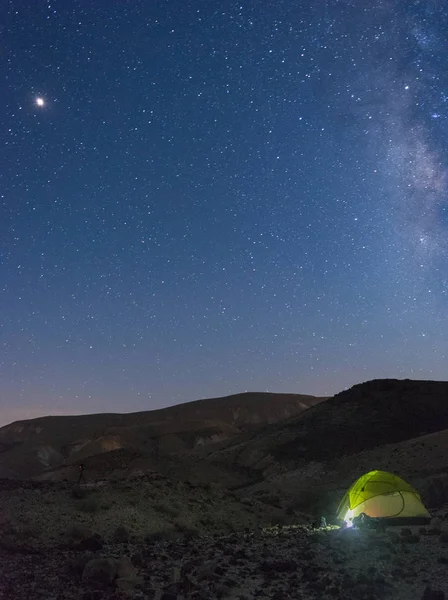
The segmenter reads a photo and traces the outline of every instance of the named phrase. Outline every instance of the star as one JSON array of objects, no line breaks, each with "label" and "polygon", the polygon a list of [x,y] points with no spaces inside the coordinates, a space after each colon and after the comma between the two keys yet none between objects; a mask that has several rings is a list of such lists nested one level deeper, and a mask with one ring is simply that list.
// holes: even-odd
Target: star
[{"label": "star", "polygon": [[45,100],[41,97],[37,97],[35,100],[35,104],[39,107],[44,107],[45,105]]}]

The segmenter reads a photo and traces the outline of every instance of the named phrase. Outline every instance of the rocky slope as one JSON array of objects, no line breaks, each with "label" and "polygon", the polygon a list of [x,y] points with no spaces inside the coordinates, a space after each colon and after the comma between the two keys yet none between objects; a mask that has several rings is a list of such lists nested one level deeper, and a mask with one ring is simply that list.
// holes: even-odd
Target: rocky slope
[{"label": "rocky slope", "polygon": [[223,446],[206,448],[203,454],[209,462],[240,465],[260,473],[262,477],[285,472],[313,463],[328,464],[347,456],[351,456],[390,444],[397,444],[448,429],[448,382],[397,380],[376,380],[357,385],[298,415],[259,431],[243,440],[231,440]]},{"label": "rocky slope", "polygon": [[157,460],[173,453],[183,453],[195,447],[234,437],[240,434],[300,413],[322,400],[316,397],[291,394],[248,393],[213,399],[201,400],[159,410],[125,414],[107,414],[45,417],[13,423],[0,429],[0,477],[30,477],[49,469],[83,460],[87,457],[123,448],[137,450]]}]

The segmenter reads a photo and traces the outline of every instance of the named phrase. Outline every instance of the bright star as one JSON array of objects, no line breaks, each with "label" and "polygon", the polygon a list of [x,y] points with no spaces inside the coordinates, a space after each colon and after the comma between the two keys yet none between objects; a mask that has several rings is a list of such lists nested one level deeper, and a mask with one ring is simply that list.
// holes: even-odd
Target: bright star
[{"label": "bright star", "polygon": [[45,104],[45,102],[43,98],[41,97],[37,97],[35,101],[36,105],[40,107],[43,107]]}]

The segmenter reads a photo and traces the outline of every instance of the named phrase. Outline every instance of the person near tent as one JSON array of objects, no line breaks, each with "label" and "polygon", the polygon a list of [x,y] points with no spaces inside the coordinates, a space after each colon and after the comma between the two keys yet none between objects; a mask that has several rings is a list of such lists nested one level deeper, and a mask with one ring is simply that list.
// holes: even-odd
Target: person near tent
[{"label": "person near tent", "polygon": [[84,476],[84,471],[85,465],[81,463],[81,464],[78,465],[78,469],[79,475],[77,484],[78,482],[78,485],[81,481],[85,481]]}]

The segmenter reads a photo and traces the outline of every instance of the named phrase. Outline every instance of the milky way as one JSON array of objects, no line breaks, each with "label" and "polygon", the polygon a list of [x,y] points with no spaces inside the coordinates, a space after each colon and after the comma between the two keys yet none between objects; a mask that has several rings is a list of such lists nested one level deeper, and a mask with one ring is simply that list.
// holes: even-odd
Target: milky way
[{"label": "milky way", "polygon": [[59,413],[143,410],[199,398],[250,390],[331,394],[360,381],[381,377],[446,379],[448,355],[448,71],[445,64],[448,45],[448,8],[444,1],[365,1],[233,3],[191,0],[156,3],[93,2],[9,4],[1,9],[3,32],[0,200],[0,392],[1,422],[49,412]]}]

